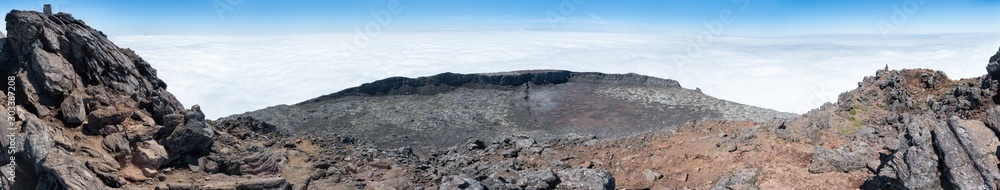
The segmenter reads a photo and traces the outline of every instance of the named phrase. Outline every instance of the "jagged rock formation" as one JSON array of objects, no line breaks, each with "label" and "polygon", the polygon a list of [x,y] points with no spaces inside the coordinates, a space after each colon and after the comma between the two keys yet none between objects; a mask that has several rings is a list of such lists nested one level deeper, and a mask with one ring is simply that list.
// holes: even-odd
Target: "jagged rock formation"
[{"label": "jagged rock formation", "polygon": [[[93,29],[68,14],[47,15],[36,12],[14,10],[5,17],[9,36],[3,39],[3,74],[16,77],[16,97],[2,97],[16,99],[16,131],[3,131],[16,133],[15,154],[2,156],[5,164],[12,155],[17,161],[16,174],[4,177],[16,176],[12,188],[17,189],[99,189],[109,187],[118,187],[126,183],[121,163],[125,163],[125,168],[138,167],[143,169],[138,177],[145,178],[154,173],[156,168],[165,163],[162,159],[166,154],[153,136],[158,130],[162,116],[183,110],[180,103],[166,90],[166,84],[156,76],[156,70],[130,50],[118,48],[100,32]],[[5,141],[4,146],[10,145]]]},{"label": "jagged rock formation", "polygon": [[542,139],[556,134],[573,133],[596,135],[600,137],[623,137],[676,125],[684,122],[709,119],[746,120],[762,121],[777,118],[789,118],[795,115],[720,100],[680,86],[676,81],[633,74],[580,73],[567,71],[539,70],[480,74],[463,74],[447,73],[413,79],[397,77],[376,81],[290,106],[282,105],[220,119],[224,121],[241,117],[250,117],[277,126],[281,130],[294,133],[333,133],[356,136],[360,139],[379,139],[376,144],[387,147],[413,147],[421,150],[428,146],[444,147],[459,144],[471,137],[498,137],[514,135],[524,135]]}]

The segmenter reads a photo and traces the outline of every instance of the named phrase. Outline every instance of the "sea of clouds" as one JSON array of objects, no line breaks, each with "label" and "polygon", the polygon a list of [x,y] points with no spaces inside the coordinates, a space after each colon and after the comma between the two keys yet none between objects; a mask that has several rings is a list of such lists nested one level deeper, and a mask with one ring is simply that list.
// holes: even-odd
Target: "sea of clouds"
[{"label": "sea of clouds", "polygon": [[477,73],[533,69],[552,69],[614,73],[634,73],[678,80],[685,88],[700,88],[704,93],[723,99],[787,112],[804,113],[836,98],[840,93],[856,88],[859,81],[881,69],[926,68],[945,71],[952,79],[984,76],[987,59],[1000,48],[1000,36],[992,34],[893,35],[887,38],[880,35],[798,36],[766,38],[728,37],[697,38],[687,34],[651,34],[537,31],[425,31],[421,32],[384,32],[372,36],[368,43],[355,43],[356,34],[265,36],[111,36],[116,45],[132,49],[158,69],[159,76],[169,84],[168,90],[186,105],[199,104],[211,119],[282,104],[292,104],[376,80],[394,76],[416,77],[432,75],[444,72]]}]

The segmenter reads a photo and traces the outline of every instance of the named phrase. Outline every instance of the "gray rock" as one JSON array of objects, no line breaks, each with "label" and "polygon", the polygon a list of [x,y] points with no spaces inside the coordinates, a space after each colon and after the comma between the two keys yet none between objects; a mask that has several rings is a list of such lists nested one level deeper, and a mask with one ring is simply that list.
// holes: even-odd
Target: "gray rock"
[{"label": "gray rock", "polygon": [[930,128],[926,123],[929,122],[920,116],[915,116],[903,115],[904,126],[904,132],[900,134],[900,148],[893,155],[892,159],[887,164],[895,171],[895,175],[906,188],[911,189],[941,189],[940,174],[938,170],[938,156],[934,150]]},{"label": "gray rock", "polygon": [[440,189],[445,190],[465,189],[472,190],[485,190],[485,186],[484,186],[479,182],[473,179],[456,176],[452,176],[448,177],[442,178],[442,182],[439,186]]},{"label": "gray rock", "polygon": [[642,171],[645,178],[646,178],[647,182],[651,183],[659,179],[663,178],[663,175],[659,173],[653,171],[649,169],[646,169]]},{"label": "gray rock", "polygon": [[198,189],[198,186],[188,183],[167,183],[165,187],[161,188],[157,188],[159,189],[168,190],[193,190]]},{"label": "gray rock", "polygon": [[573,169],[569,169],[557,171],[557,175],[562,182],[557,185],[557,189],[607,189],[605,190],[615,189],[615,181],[613,176],[608,170],[602,170],[579,168],[575,168]]},{"label": "gray rock", "polygon": [[475,150],[482,149],[486,148],[486,147],[485,143],[479,140],[473,139],[469,139],[466,144],[466,145],[469,150]]},{"label": "gray rock", "polygon": [[178,126],[183,125],[185,121],[184,119],[184,115],[178,114],[169,114],[162,117],[163,126],[164,126],[159,133],[164,136],[170,135]]},{"label": "gray rock", "polygon": [[97,177],[102,180],[104,184],[113,187],[119,187],[125,184],[125,182],[120,176],[119,171],[120,167],[117,162],[107,162],[91,161],[87,161],[86,164],[87,168],[94,172]]},{"label": "gray rock", "polygon": [[755,190],[760,188],[755,185],[759,174],[755,171],[751,169],[742,169],[729,176],[723,178],[718,181],[712,186],[711,190]]},{"label": "gray rock", "polygon": [[991,56],[990,60],[989,58],[989,63],[997,63],[1000,58],[1000,51],[998,51],[995,55]]},{"label": "gray rock", "polygon": [[199,106],[195,105],[185,114],[185,123],[176,127],[166,139],[164,139],[164,144],[170,152],[172,160],[182,157],[184,155],[194,152],[206,152],[211,146],[215,137],[214,129],[204,121],[204,116]]},{"label": "gray rock", "polygon": [[1000,105],[996,106],[995,106],[987,111],[987,123],[986,123],[989,128],[994,131],[1000,131]]},{"label": "gray rock", "polygon": [[207,173],[215,173],[219,171],[219,168],[218,163],[206,157],[202,157],[197,160],[197,161],[202,170],[203,171]]},{"label": "gray rock", "polygon": [[[172,94],[168,94],[164,89],[161,94],[156,96],[151,96],[147,105],[146,105],[148,113],[152,114],[152,118],[157,119],[163,119],[167,115],[179,113],[182,110],[181,105]],[[158,123],[165,123],[161,120],[157,120]]]},{"label": "gray rock", "polygon": [[[1000,79],[1000,63],[997,63],[995,60],[989,59],[993,61],[988,64],[986,64],[986,72],[989,73],[990,77],[994,80]],[[996,57],[995,54],[994,57]]]},{"label": "gray rock", "polygon": [[129,143],[129,142],[126,138],[125,134],[121,133],[115,133],[110,135],[109,135],[104,138],[102,143],[104,149],[111,153],[115,155],[115,157],[119,157],[133,153]]},{"label": "gray rock", "polygon": [[76,89],[81,89],[83,86],[80,76],[77,75],[72,64],[58,54],[46,50],[36,45],[22,50],[26,52],[29,63],[26,65],[29,77],[37,79],[40,83],[33,84],[41,87],[42,92],[39,96],[43,99],[50,98],[56,100],[61,100],[64,96],[68,95],[71,90]]},{"label": "gray rock", "polygon": [[814,150],[813,157],[808,167],[809,173],[823,173],[836,171],[845,172],[849,172],[866,168],[868,162],[875,159],[869,151],[868,144],[863,141],[856,141],[856,143],[849,146],[845,145],[835,150],[831,150],[817,145]]},{"label": "gray rock", "polygon": [[519,151],[519,149],[507,149],[502,152],[502,156],[505,158],[511,158],[518,157]]},{"label": "gray rock", "polygon": [[952,116],[946,122],[938,124],[933,131],[936,149],[942,152],[944,166],[947,168],[943,174],[956,188],[963,189],[996,189],[995,179],[998,177],[997,167],[995,159],[988,154],[987,145],[982,143],[989,143],[990,148],[994,152],[1000,143],[996,142],[996,137],[991,135],[984,139],[975,139],[973,138],[980,135],[970,136],[970,133],[992,133],[981,122],[975,121],[961,120],[956,116]]},{"label": "gray rock", "polygon": [[236,189],[241,190],[283,190],[290,189],[291,185],[283,178],[279,177],[272,177],[268,178],[262,178],[246,180],[241,181],[237,182]]},{"label": "gray rock", "polygon": [[94,134],[105,135],[113,133],[118,132],[118,130],[114,125],[120,124],[132,115],[132,111],[124,108],[114,107],[104,107],[94,111],[90,113],[87,117],[88,124],[84,129],[84,131],[90,134]]},{"label": "gray rock", "polygon": [[523,177],[517,181],[517,185],[525,188],[526,189],[552,189],[556,187],[561,182],[558,176],[550,169],[547,169],[539,171],[523,171],[519,174]]},{"label": "gray rock", "polygon": [[[16,187],[20,189],[107,189],[122,186],[120,166],[110,155],[101,155],[104,151],[95,151],[81,144],[87,142],[69,138],[76,130],[68,130],[58,126],[74,127],[84,123],[83,131],[90,135],[106,135],[118,133],[124,128],[121,124],[137,111],[148,110],[159,110],[166,115],[180,109],[180,103],[169,93],[165,91],[166,85],[156,75],[156,70],[130,50],[117,47],[102,33],[67,14],[44,15],[38,12],[13,10],[5,16],[8,36],[0,40],[0,64],[6,72],[16,72],[22,97],[18,99],[18,117],[22,121],[20,133],[17,137],[19,169],[18,184],[33,185]],[[112,135],[98,144],[114,154],[127,155],[150,150],[135,151],[121,135]],[[150,123],[139,117],[143,123]]]},{"label": "gray rock", "polygon": [[63,101],[60,106],[64,121],[68,127],[75,127],[82,124],[87,115],[85,106],[82,95],[79,93],[73,93],[66,97]]},{"label": "gray rock", "polygon": [[23,141],[16,144],[24,147],[17,150],[23,150],[25,167],[33,167],[35,173],[28,173],[29,176],[19,176],[19,179],[37,179],[37,186],[28,188],[41,189],[99,189],[104,186],[103,182],[93,173],[86,167],[85,162],[70,155],[67,149],[73,141],[65,134],[64,129],[40,120],[32,115],[19,114],[25,119],[21,128],[23,132],[16,138]]},{"label": "gray rock", "polygon": [[535,140],[525,136],[517,136],[519,137],[515,137],[514,141],[516,145],[517,148],[522,149],[526,149],[533,146],[536,142]]},{"label": "gray rock", "polygon": [[133,157],[133,161],[132,163],[142,169],[146,177],[151,177],[159,167],[167,163],[168,159],[168,155],[164,147],[159,144],[155,141],[150,140],[150,141],[136,143],[135,151]]},{"label": "gray rock", "polygon": [[275,150],[260,148],[255,151],[249,151],[251,155],[244,155],[242,159],[242,163],[239,167],[240,174],[248,175],[275,174],[279,172],[279,160],[282,160],[284,156],[277,154]]}]

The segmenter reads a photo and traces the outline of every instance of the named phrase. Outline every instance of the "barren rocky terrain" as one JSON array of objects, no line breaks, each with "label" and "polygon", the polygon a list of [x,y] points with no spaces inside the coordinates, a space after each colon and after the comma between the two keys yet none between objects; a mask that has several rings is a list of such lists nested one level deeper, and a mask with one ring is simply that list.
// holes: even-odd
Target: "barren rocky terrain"
[{"label": "barren rocky terrain", "polygon": [[546,70],[469,74],[446,73],[420,78],[391,77],[293,105],[280,105],[214,120],[206,119],[198,105],[184,106],[167,91],[167,81],[160,80],[155,69],[132,51],[118,47],[102,33],[65,13],[52,14],[15,10],[6,15],[7,35],[0,35],[0,72],[13,79],[1,98],[12,101],[0,107],[13,112],[12,117],[0,117],[0,134],[9,135],[0,145],[14,148],[0,153],[1,168],[0,189],[997,189],[1000,185],[1000,173],[998,156],[1000,127],[1000,80],[1000,52],[989,59],[984,76],[954,81],[941,72],[923,69],[880,70],[860,82],[857,89],[841,94],[838,100],[799,116],[722,100],[683,87],[676,81],[632,74],[612,74]]}]

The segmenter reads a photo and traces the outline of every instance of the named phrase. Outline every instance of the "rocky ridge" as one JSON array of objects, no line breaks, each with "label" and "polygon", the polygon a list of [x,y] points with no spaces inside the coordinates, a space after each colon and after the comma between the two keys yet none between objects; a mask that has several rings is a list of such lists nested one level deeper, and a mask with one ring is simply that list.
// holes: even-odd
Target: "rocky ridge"
[{"label": "rocky ridge", "polygon": [[539,139],[570,133],[608,138],[624,137],[656,130],[690,121],[712,119],[764,121],[777,118],[790,118],[796,115],[717,99],[694,90],[682,88],[677,81],[634,74],[611,74],[546,70],[534,70],[497,73],[473,74],[444,73],[432,76],[416,78],[394,77],[373,82],[293,105],[281,105],[219,119],[225,121],[243,117],[250,117],[276,126],[284,132],[297,133],[326,133],[355,136],[360,139],[379,139],[375,144],[389,148],[412,147],[421,152],[429,147],[446,147],[461,144],[467,139],[454,137],[480,137],[527,136]]}]

